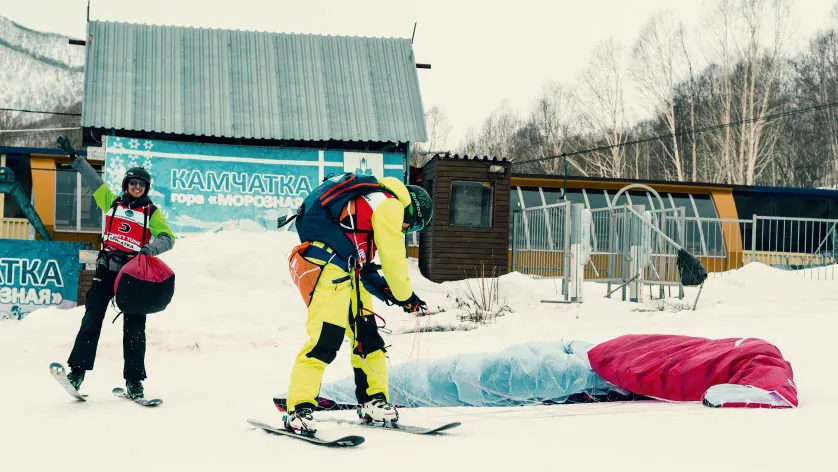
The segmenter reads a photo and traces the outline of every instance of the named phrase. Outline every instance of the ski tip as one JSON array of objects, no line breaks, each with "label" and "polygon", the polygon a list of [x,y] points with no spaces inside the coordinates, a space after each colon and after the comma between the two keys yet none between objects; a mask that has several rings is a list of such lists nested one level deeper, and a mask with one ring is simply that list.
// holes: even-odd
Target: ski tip
[{"label": "ski tip", "polygon": [[429,433],[438,433],[442,432],[458,427],[462,425],[462,423],[458,421],[454,421],[456,422],[452,422],[444,424],[430,430]]},{"label": "ski tip", "polygon": [[364,443],[365,439],[363,436],[355,435],[349,435],[333,439],[328,439],[317,436],[318,435],[310,436],[304,435],[283,429],[284,428],[275,427],[263,422],[253,419],[246,419],[251,425],[268,433],[291,437],[305,441],[314,444],[330,447],[354,447]]},{"label": "ski tip", "polygon": [[112,389],[112,394],[120,398],[121,398],[133,401],[138,404],[148,407],[152,407],[160,405],[163,403],[163,400],[158,398],[150,399],[141,398],[139,399],[132,399],[128,397],[126,391],[121,387],[116,387]]},{"label": "ski tip", "polygon": [[51,371],[63,372],[65,370],[64,366],[60,363],[56,362],[52,362],[49,367]]},{"label": "ski tip", "polygon": [[333,441],[331,442],[339,446],[350,447],[358,446],[364,443],[366,439],[362,436],[354,435],[349,435]]}]

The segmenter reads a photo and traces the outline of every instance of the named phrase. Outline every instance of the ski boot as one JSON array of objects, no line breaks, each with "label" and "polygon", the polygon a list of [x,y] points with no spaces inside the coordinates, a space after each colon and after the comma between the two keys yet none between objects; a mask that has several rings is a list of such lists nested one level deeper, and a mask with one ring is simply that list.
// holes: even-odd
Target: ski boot
[{"label": "ski boot", "polygon": [[372,422],[393,423],[398,422],[398,412],[396,408],[388,402],[384,394],[379,393],[371,396],[369,401],[361,404],[360,408],[357,410],[360,419],[368,423]]},{"label": "ski boot", "polygon": [[144,398],[144,389],[141,381],[135,380],[126,380],[126,394],[130,399],[135,400]]},{"label": "ski boot", "polygon": [[66,377],[67,381],[71,384],[76,391],[79,391],[81,385],[84,379],[85,375],[85,370],[81,369],[75,369],[71,368],[70,374],[69,372]]},{"label": "ski boot", "polygon": [[301,435],[313,437],[317,430],[317,423],[313,416],[313,410],[308,407],[297,407],[294,412],[290,412],[284,416],[283,421],[285,429]]}]

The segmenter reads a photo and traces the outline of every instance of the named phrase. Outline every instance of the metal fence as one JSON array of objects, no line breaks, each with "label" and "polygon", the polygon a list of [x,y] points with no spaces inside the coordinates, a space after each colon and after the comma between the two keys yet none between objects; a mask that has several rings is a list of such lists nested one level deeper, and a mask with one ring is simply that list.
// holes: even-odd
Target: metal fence
[{"label": "metal fence", "polygon": [[749,233],[743,232],[743,239],[751,241],[744,253],[744,263],[757,262],[793,271],[807,278],[834,280],[838,253],[838,237],[836,231],[837,220],[804,218],[770,217],[755,216]]},{"label": "metal fence", "polygon": [[561,277],[565,274],[567,261],[566,257],[570,242],[570,234],[567,230],[570,225],[570,201],[513,211],[510,235],[511,259],[513,269],[532,276],[543,277]]},{"label": "metal fence", "polygon": [[[610,294],[614,284],[633,293],[644,285],[658,286],[662,297],[665,291],[677,286],[679,296],[683,296],[677,261],[678,249],[683,248],[699,260],[712,278],[723,276],[752,262],[756,262],[792,271],[804,277],[823,280],[834,280],[838,259],[838,220],[755,216],[749,220],[687,217],[684,208],[646,210],[643,205],[626,205],[590,210],[590,221],[586,221],[590,234],[590,253],[585,256],[584,279],[606,283]],[[510,233],[511,269],[535,277],[561,278],[566,288],[571,257],[571,227],[578,231],[578,224],[571,222],[571,202],[560,203],[514,211]]]}]

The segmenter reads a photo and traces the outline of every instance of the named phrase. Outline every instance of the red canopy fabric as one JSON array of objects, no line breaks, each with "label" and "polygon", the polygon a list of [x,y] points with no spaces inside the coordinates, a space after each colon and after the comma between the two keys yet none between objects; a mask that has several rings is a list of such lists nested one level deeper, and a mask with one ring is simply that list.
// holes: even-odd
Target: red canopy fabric
[{"label": "red canopy fabric", "polygon": [[709,406],[728,407],[794,407],[798,405],[797,388],[794,383],[791,364],[785,360],[777,347],[763,340],[755,338],[731,338],[714,340],[705,338],[674,335],[625,335],[600,344],[591,349],[588,354],[593,370],[606,381],[637,394],[672,401],[702,401]]}]

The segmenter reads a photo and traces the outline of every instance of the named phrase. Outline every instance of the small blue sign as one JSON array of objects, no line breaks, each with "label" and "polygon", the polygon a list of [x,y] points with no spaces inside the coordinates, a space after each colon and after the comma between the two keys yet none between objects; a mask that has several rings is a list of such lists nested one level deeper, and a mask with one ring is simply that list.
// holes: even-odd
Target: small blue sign
[{"label": "small blue sign", "polygon": [[0,319],[22,319],[36,309],[54,306],[63,309],[77,307],[79,273],[82,268],[79,258],[82,243],[30,240],[17,240],[1,239],[0,244]]}]

